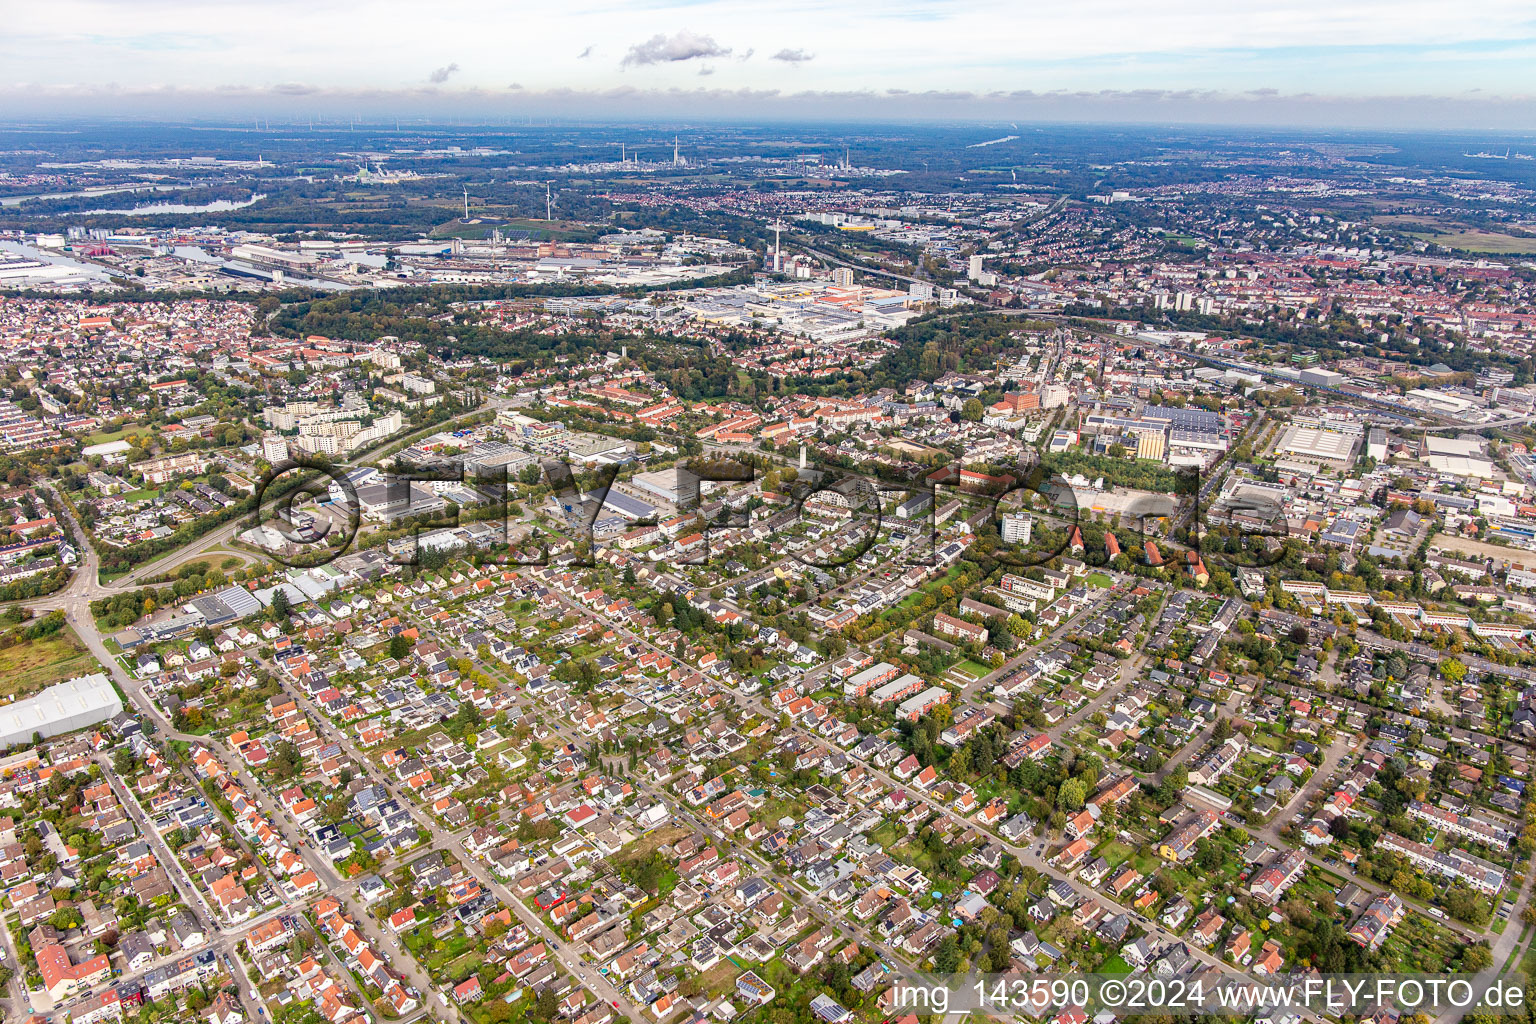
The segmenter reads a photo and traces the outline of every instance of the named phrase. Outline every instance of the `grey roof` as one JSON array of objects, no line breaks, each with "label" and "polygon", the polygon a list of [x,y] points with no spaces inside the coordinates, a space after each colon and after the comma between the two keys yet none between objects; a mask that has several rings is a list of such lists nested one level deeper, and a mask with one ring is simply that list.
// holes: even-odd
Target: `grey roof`
[{"label": "grey roof", "polygon": [[[656,507],[611,488],[603,499],[603,504],[607,507],[622,514],[636,519],[645,518],[655,515],[657,511]],[[583,497],[587,499],[594,499],[598,497],[598,492],[590,492]]]},{"label": "grey roof", "polygon": [[242,618],[257,613],[261,607],[260,603],[248,589],[238,586],[231,586],[218,591],[214,596],[232,610],[237,617]]},{"label": "grey roof", "polygon": [[218,625],[232,621],[239,617],[217,594],[200,596],[189,603],[203,616],[206,623],[211,626]]}]

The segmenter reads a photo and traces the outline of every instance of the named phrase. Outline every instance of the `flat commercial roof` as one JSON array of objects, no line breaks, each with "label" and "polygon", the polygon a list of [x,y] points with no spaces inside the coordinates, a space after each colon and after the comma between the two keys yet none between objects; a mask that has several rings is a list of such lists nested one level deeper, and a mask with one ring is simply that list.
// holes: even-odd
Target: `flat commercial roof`
[{"label": "flat commercial roof", "polygon": [[1481,454],[1484,449],[1484,442],[1479,438],[1451,438],[1426,435],[1424,439],[1424,454],[1429,455],[1439,455],[1457,457],[1473,457]]},{"label": "flat commercial roof", "polygon": [[1220,414],[1203,409],[1162,406],[1146,406],[1143,411],[1143,419],[1167,421],[1177,428],[1213,432],[1221,432],[1223,425],[1223,420]]},{"label": "flat commercial roof", "polygon": [[1277,449],[1290,454],[1332,460],[1346,461],[1350,458],[1359,439],[1358,435],[1353,435],[1302,426],[1294,426],[1289,429]]},{"label": "flat commercial roof", "polygon": [[259,611],[261,607],[260,603],[248,589],[238,586],[231,586],[217,592],[216,596],[240,618],[254,614]]},{"label": "flat commercial roof", "polygon": [[34,735],[40,734],[45,737],[60,735],[111,719],[123,710],[122,700],[105,673],[95,673],[56,684],[31,697],[0,708],[0,746],[31,741]]},{"label": "flat commercial roof", "polygon": [[676,504],[679,499],[679,472],[675,466],[665,469],[636,474],[631,481],[635,486],[641,488],[672,504]]},{"label": "flat commercial roof", "polygon": [[[604,500],[604,505],[623,516],[632,519],[642,519],[655,515],[657,510],[654,506],[610,488]],[[597,497],[597,492],[590,492],[583,498],[592,499]]]},{"label": "flat commercial roof", "polygon": [[233,620],[238,617],[232,609],[217,595],[203,595],[190,602],[191,606],[202,615],[205,622],[210,626],[219,625]]}]

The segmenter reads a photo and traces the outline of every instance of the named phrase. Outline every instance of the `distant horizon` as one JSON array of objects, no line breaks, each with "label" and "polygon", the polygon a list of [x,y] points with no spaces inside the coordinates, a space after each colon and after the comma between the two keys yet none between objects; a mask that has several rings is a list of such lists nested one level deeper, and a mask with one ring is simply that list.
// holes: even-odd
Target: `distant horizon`
[{"label": "distant horizon", "polygon": [[567,89],[550,92],[427,89],[359,92],[328,90],[113,91],[19,96],[0,88],[0,131],[42,130],[65,124],[151,124],[275,130],[294,127],[347,126],[387,131],[395,120],[415,126],[500,128],[557,125],[648,124],[733,126],[846,124],[973,127],[1147,127],[1327,132],[1536,135],[1536,97],[1325,96],[1139,91],[968,95],[949,93],[898,93],[782,94],[727,90],[585,92]]}]

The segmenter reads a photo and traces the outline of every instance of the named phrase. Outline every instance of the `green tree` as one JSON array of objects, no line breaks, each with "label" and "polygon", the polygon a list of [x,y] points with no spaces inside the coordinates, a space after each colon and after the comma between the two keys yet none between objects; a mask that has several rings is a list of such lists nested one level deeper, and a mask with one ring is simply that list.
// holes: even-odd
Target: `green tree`
[{"label": "green tree", "polygon": [[1491,951],[1485,942],[1480,942],[1467,947],[1464,954],[1462,964],[1462,971],[1470,973],[1477,973],[1493,965],[1493,957]]},{"label": "green tree", "polygon": [[396,634],[390,638],[388,648],[389,657],[399,661],[404,659],[410,654],[412,647],[410,640],[401,634]]},{"label": "green tree", "polygon": [[1465,680],[1468,671],[1466,665],[1456,658],[1449,657],[1442,660],[1439,664],[1439,672],[1445,680],[1453,684],[1458,684]]},{"label": "green tree", "polygon": [[288,778],[295,777],[300,773],[302,766],[302,758],[299,750],[293,742],[285,740],[276,745],[271,755],[270,762],[273,771],[281,778]]}]

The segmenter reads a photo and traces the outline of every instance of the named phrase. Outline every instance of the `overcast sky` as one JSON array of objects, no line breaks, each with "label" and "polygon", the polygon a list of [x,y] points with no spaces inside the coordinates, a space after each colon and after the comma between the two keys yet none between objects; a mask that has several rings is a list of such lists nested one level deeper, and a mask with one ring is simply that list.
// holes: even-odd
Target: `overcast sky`
[{"label": "overcast sky", "polygon": [[52,112],[262,115],[445,112],[617,116],[1054,117],[1382,124],[1536,128],[1536,5],[1526,0],[1243,0],[1239,2],[1115,0],[824,0],[562,0],[533,4],[503,0],[262,0],[51,0],[47,4],[6,0],[0,44],[0,117]]}]

